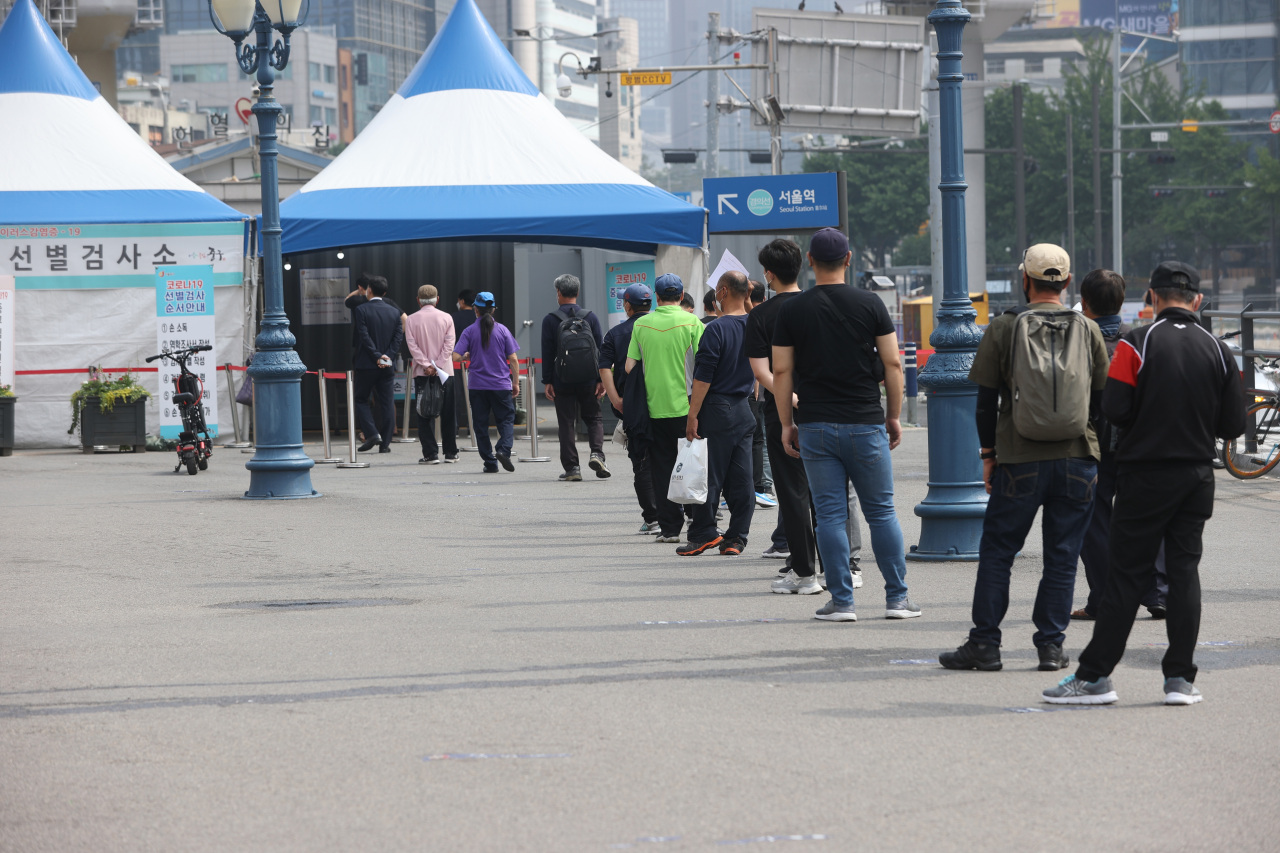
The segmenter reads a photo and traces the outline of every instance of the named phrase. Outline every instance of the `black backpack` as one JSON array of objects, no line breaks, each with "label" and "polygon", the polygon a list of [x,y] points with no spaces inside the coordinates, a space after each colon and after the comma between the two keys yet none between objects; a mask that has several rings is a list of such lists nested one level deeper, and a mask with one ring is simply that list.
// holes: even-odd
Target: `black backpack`
[{"label": "black backpack", "polygon": [[592,328],[587,319],[591,312],[582,312],[575,306],[572,314],[561,321],[559,326],[554,364],[556,383],[565,385],[582,384],[599,381],[598,351]]}]

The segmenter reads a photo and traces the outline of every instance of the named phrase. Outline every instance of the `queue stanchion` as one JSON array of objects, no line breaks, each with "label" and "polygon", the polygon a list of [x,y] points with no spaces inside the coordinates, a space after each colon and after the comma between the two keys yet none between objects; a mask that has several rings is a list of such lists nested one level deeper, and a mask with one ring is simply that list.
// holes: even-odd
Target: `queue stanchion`
[{"label": "queue stanchion", "polygon": [[[520,389],[519,394],[519,406],[526,406],[525,412],[526,418],[526,434],[522,436],[513,436],[515,440],[526,441],[531,441],[531,436],[529,426],[531,422],[531,417],[526,404],[527,395],[526,394],[527,386],[531,386],[532,380],[533,360],[529,359],[524,361],[518,361],[519,364],[528,365],[524,373],[519,374]],[[519,413],[519,408],[517,408],[517,416]]]},{"label": "queue stanchion", "polygon": [[236,401],[237,389],[234,383],[231,364],[226,362],[225,367],[228,396],[231,403],[231,418],[233,430],[234,441],[223,445],[229,448],[244,448],[249,447],[250,443],[243,440],[241,435],[240,422]]},{"label": "queue stanchion", "polygon": [[325,369],[321,368],[317,370],[318,378],[319,401],[321,410],[321,419],[323,450],[323,457],[314,461],[318,463],[332,464],[341,463],[341,459],[332,456],[329,417],[329,408],[327,399],[326,374]]},{"label": "queue stanchion", "polygon": [[[461,447],[458,449],[470,452],[478,452],[476,433],[476,429],[469,398],[469,391],[468,368],[464,365],[460,367],[462,379],[464,400],[468,427],[471,443],[470,447]],[[487,431],[487,423],[485,427]]]},{"label": "queue stanchion", "polygon": [[918,390],[917,347],[916,342],[907,341],[904,346],[905,350],[904,365],[906,411],[906,423],[911,426],[918,426],[917,413]]},{"label": "queue stanchion", "polygon": [[[549,462],[551,457],[540,456],[538,447],[537,412],[536,397],[533,387],[533,381],[528,381],[525,386],[527,391],[527,424],[529,428],[530,448],[530,457],[519,457],[520,462]],[[530,358],[530,379],[532,379],[533,362]]]},{"label": "queue stanchion", "polygon": [[370,463],[357,461],[356,430],[354,400],[354,372],[349,370],[346,374],[346,394],[347,398],[349,461],[339,462],[336,467],[341,468],[368,468]]},{"label": "queue stanchion", "polygon": [[256,400],[256,382],[251,391],[251,432],[247,446],[241,452],[245,454],[256,454],[256,440],[258,436],[257,411]]},{"label": "queue stanchion", "polygon": [[392,439],[392,443],[414,443],[418,440],[409,437],[412,389],[414,388],[412,373],[412,359],[406,365],[404,376],[405,380],[403,414],[402,425],[399,436]]}]

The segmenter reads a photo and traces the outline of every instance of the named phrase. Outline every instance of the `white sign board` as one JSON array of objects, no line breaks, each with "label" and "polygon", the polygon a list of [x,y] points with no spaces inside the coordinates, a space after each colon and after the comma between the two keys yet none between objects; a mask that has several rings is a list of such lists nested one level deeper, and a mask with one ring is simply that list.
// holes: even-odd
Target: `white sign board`
[{"label": "white sign board", "polygon": [[15,299],[15,282],[12,276],[0,275],[0,385],[13,387],[15,365],[14,345],[15,323],[14,317]]},{"label": "white sign board", "polygon": [[324,269],[302,269],[299,273],[301,296],[302,325],[329,325],[350,324],[351,314],[344,303],[351,290],[349,269],[345,268],[328,268]]},{"label": "white sign board", "polygon": [[[157,332],[157,343],[160,352],[169,352],[199,345],[216,346],[213,280],[213,268],[209,265],[176,265],[157,267],[155,275]],[[180,408],[171,402],[180,368],[168,359],[156,362],[159,368],[159,391],[160,435],[167,439],[177,438],[183,430]],[[216,349],[195,354],[187,362],[188,370],[198,376],[203,387],[201,401],[211,437],[217,435],[218,414],[216,380]]]},{"label": "white sign board", "polygon": [[1168,131],[1151,131],[1150,136],[1151,143],[1159,143],[1168,142],[1169,138],[1169,134]]}]

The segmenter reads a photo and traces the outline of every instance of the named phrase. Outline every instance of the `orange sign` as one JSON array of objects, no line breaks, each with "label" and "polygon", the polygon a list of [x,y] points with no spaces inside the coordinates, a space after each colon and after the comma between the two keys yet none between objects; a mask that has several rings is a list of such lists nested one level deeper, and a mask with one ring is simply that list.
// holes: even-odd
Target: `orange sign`
[{"label": "orange sign", "polygon": [[669,85],[672,81],[672,72],[640,72],[638,73],[621,73],[620,78],[620,86]]}]

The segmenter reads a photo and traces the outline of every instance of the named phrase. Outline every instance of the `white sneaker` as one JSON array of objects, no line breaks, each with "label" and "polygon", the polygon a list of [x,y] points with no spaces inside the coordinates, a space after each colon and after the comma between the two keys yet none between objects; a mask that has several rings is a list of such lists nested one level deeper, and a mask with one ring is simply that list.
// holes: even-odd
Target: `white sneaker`
[{"label": "white sneaker", "polygon": [[861,570],[851,570],[851,588],[856,589],[863,587],[863,579]]},{"label": "white sneaker", "polygon": [[817,581],[816,576],[800,577],[789,571],[787,576],[773,582],[771,586],[771,592],[779,594],[792,594],[809,595],[821,593],[822,589]]}]

